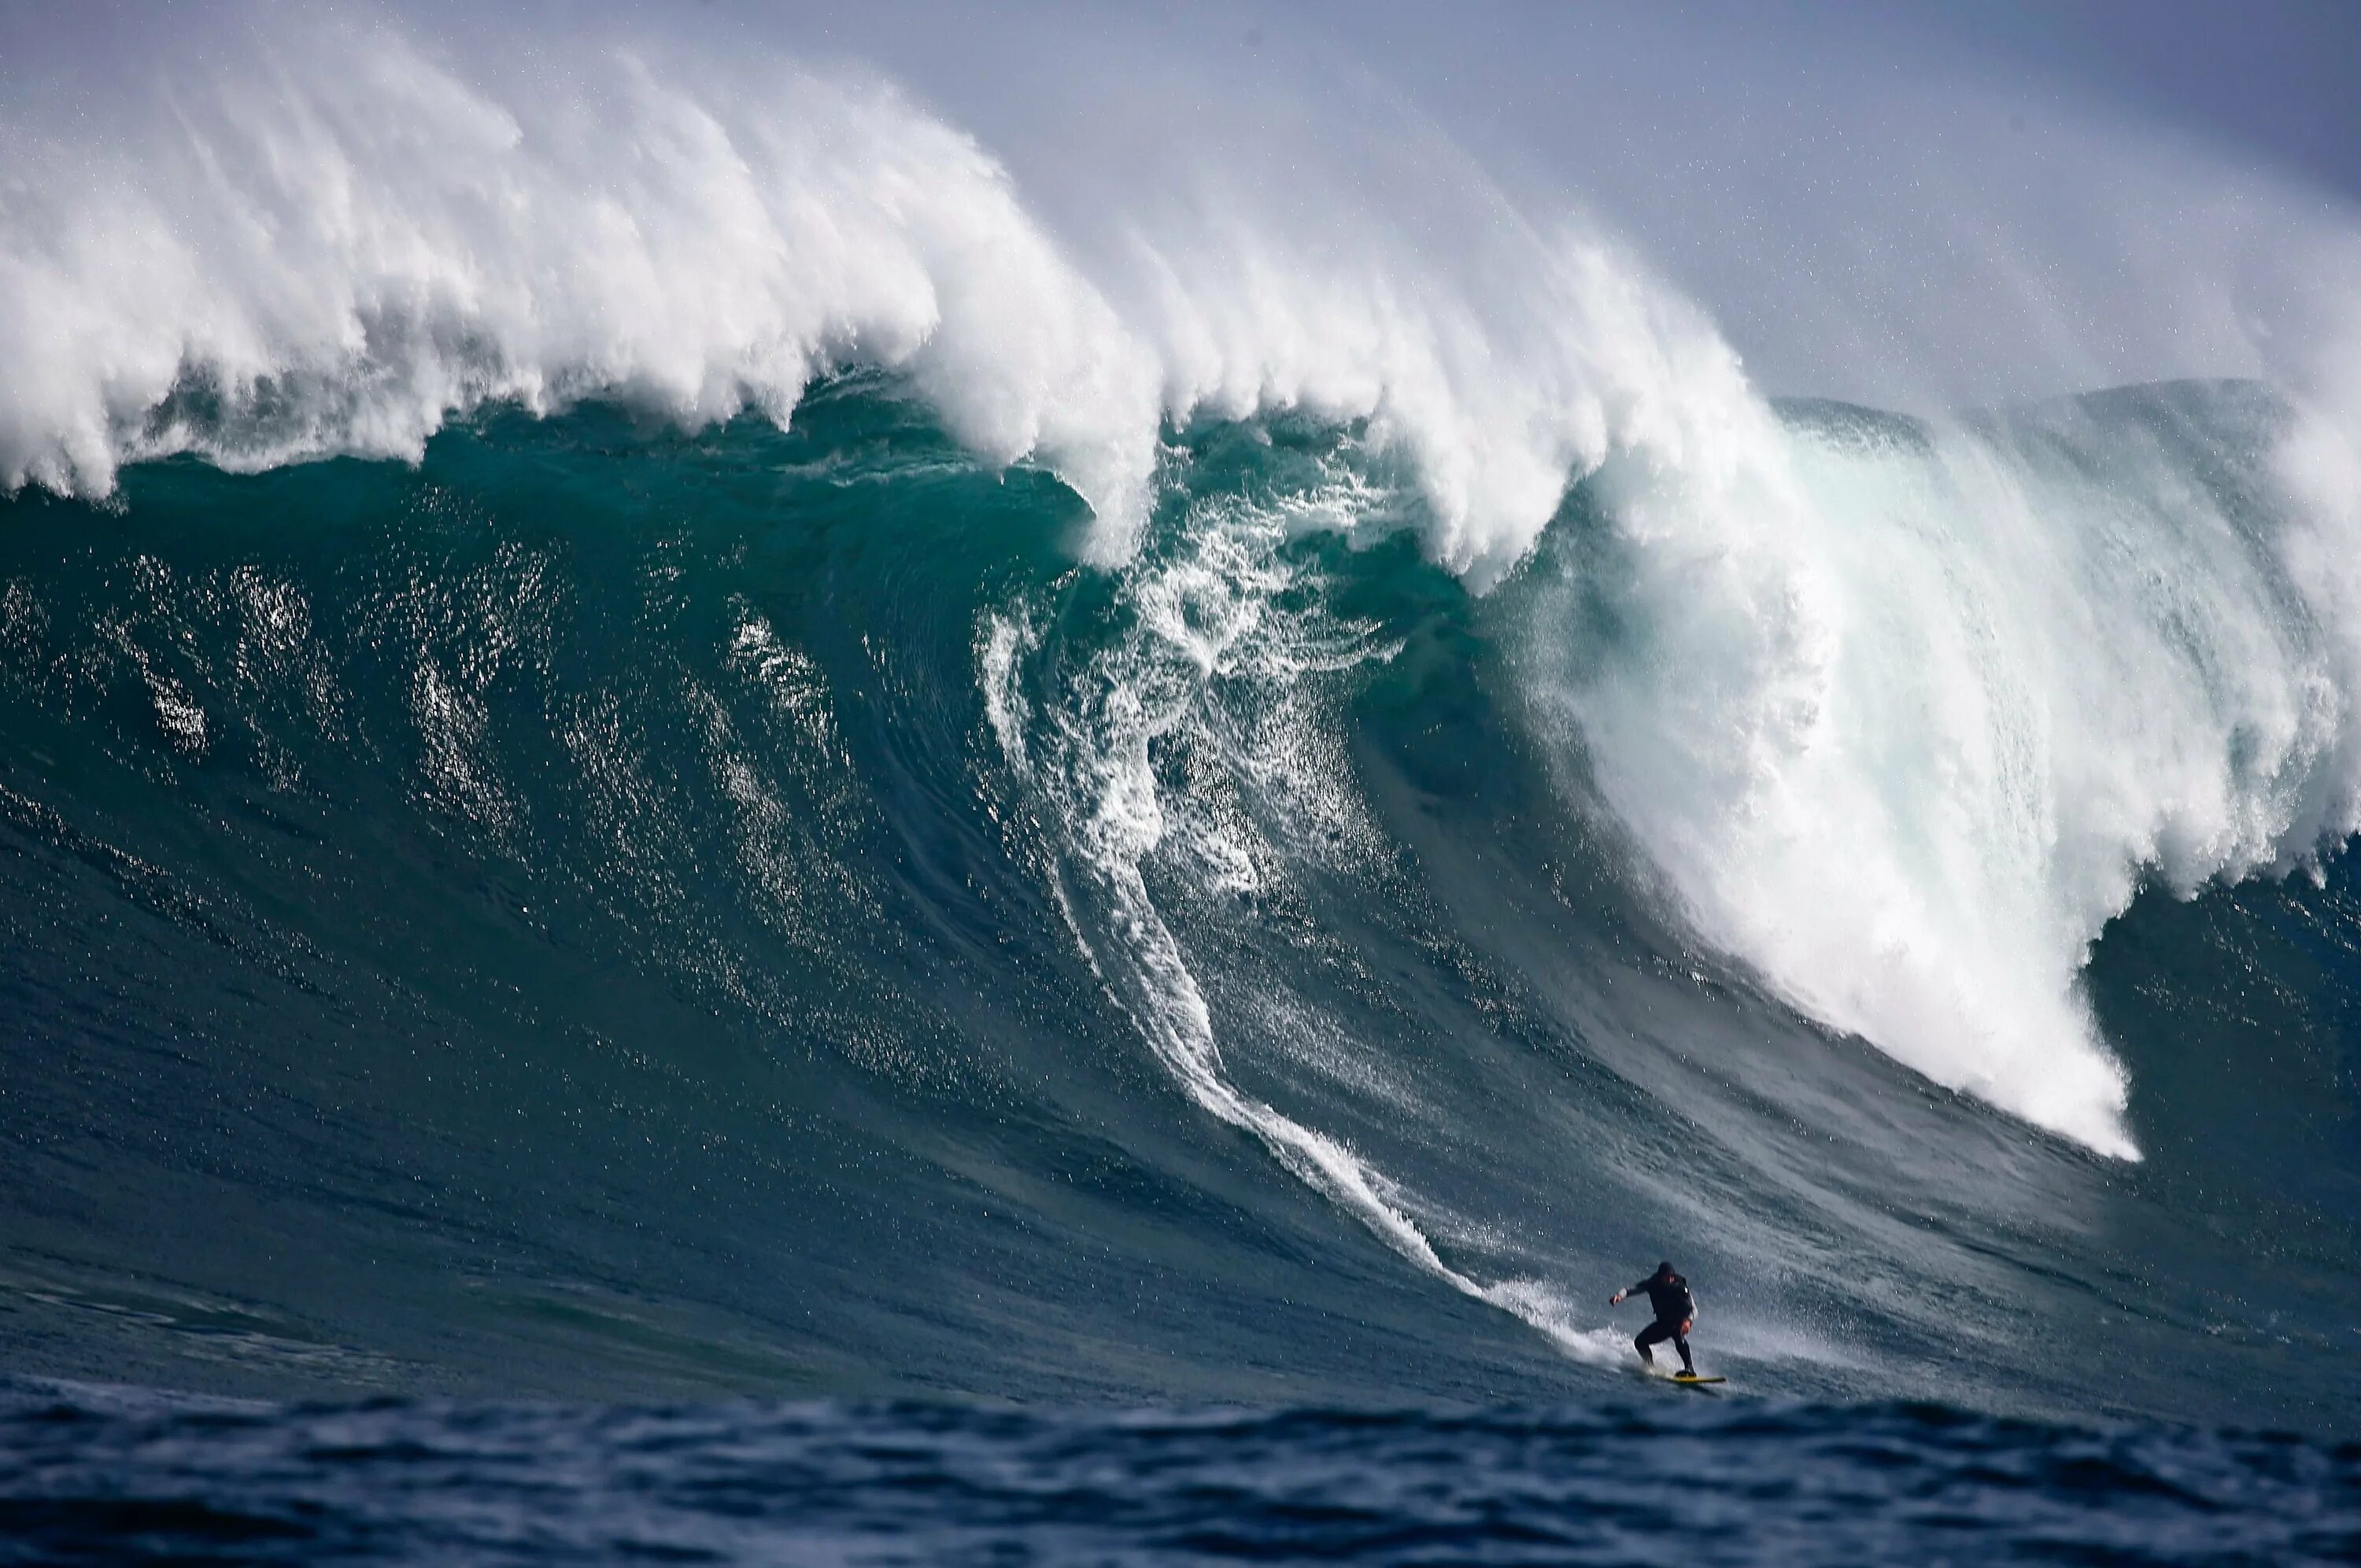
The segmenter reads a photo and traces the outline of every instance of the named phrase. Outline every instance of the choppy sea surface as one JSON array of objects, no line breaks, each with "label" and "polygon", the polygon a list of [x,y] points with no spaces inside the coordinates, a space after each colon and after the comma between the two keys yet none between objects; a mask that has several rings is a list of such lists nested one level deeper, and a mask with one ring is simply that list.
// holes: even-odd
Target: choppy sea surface
[{"label": "choppy sea surface", "polygon": [[1652,1563],[1668,1554],[1705,1563],[2054,1562],[2125,1564],[2347,1563],[2361,1552],[2361,1448],[2272,1434],[2012,1421],[1925,1404],[1828,1408],[1734,1400],[1666,1388],[1658,1401],[1455,1414],[1332,1411],[1041,1413],[944,1406],[544,1407],[427,1404],[204,1408],[107,1394],[15,1391],[0,1421],[0,1560],[15,1563]]}]

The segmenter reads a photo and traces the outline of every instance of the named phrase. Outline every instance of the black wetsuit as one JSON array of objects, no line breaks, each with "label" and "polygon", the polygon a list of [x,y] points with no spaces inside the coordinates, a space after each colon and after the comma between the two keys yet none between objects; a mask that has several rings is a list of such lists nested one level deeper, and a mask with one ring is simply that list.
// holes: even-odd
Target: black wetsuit
[{"label": "black wetsuit", "polygon": [[1635,1344],[1643,1360],[1653,1365],[1652,1345],[1671,1340],[1686,1371],[1694,1373],[1694,1365],[1685,1331],[1696,1313],[1696,1304],[1684,1277],[1676,1274],[1666,1277],[1652,1276],[1631,1288],[1625,1295],[1647,1294],[1656,1320],[1636,1336]]}]

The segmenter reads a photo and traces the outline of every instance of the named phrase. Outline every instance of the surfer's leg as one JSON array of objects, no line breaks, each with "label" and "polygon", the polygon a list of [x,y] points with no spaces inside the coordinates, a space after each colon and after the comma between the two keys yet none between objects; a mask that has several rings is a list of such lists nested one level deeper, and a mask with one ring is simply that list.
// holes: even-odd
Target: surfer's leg
[{"label": "surfer's leg", "polygon": [[1654,1365],[1651,1346],[1663,1341],[1671,1331],[1663,1323],[1653,1323],[1636,1336],[1634,1343],[1643,1364],[1651,1366]]},{"label": "surfer's leg", "polygon": [[1686,1372],[1694,1376],[1696,1372],[1686,1335],[1683,1328],[1675,1328],[1670,1331],[1673,1343],[1679,1355]]}]

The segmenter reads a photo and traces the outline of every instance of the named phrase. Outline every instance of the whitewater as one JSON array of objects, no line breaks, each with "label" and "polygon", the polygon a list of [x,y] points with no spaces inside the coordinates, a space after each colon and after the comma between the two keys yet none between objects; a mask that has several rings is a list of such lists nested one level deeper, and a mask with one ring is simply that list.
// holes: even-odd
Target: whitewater
[{"label": "whitewater", "polygon": [[[195,1162],[249,1201],[407,1168],[384,1132],[408,1083],[446,1146],[401,1241],[357,1230],[335,1255],[479,1245],[583,1311],[714,1351],[620,1351],[694,1384],[732,1364],[804,1388],[1062,1387],[1037,1347],[964,1384],[961,1359],[1023,1315],[1031,1247],[1080,1256],[1138,1201],[1192,1310],[1225,1317],[1229,1258],[1264,1290],[1337,1242],[1204,1138],[1225,1128],[1378,1250],[1351,1264],[1405,1342],[1487,1333],[1418,1294],[1437,1284],[1588,1369],[1627,1355],[1586,1271],[1686,1228],[1755,1311],[1723,1343],[1813,1393],[1912,1393],[1911,1346],[1984,1345],[2001,1395],[1953,1365],[1938,1391],[2013,1409],[2071,1407],[2075,1375],[2009,1336],[2057,1248],[2107,1282],[2161,1269],[2202,1188],[2186,1114],[2140,1100],[2165,1045],[2120,1023],[2169,991],[2093,980],[2111,930],[2194,906],[2329,930],[2361,796],[2361,345],[2349,312],[2361,220],[2289,184],[2198,159],[2169,176],[2092,131],[2076,154],[2161,203],[2236,212],[2262,266],[2206,257],[2167,290],[2196,347],[2098,380],[1872,409],[1853,386],[1764,385],[1701,299],[1580,192],[1493,170],[1429,117],[1262,119],[1251,160],[1235,126],[1139,163],[994,144],[890,70],[782,46],[692,49],[626,19],[562,40],[234,12],[218,35],[86,115],[27,71],[0,113],[0,650],[6,659],[17,909],[64,910],[13,959],[24,1136],[213,1148],[139,1092],[75,1113],[76,1054],[151,1025],[75,1024],[78,953],[248,1065],[224,1106],[310,1105]],[[250,1359],[300,1383],[291,1321],[326,1311],[318,1364],[399,1387],[490,1384],[525,1309],[488,1308],[458,1372],[419,1340],[427,1306],[297,1310],[284,1239],[163,1266],[43,1228],[15,1242],[25,1299],[252,1317]],[[811,1349],[772,1362],[755,1282],[699,1272],[774,1242],[861,1281]],[[1070,1290],[1057,1310],[1107,1345],[1086,1389],[1235,1393],[1302,1335],[1198,1348],[1211,1372],[1153,1373]],[[1016,1249],[975,1319],[929,1323],[916,1260],[948,1246]],[[853,1146],[886,1192],[771,1228],[730,1216],[715,1190],[834,1192]],[[2155,1333],[2219,1333],[2240,1263],[2206,1257]],[[123,897],[212,957],[143,957],[108,938]],[[1796,1278],[1832,1269],[1862,1284],[1883,1326],[1845,1331]],[[595,1170],[597,1212],[511,1223],[490,1192],[561,1193]],[[903,1234],[959,1194],[1032,1229]],[[126,1215],[150,1172],[30,1209]],[[674,1202],[697,1238],[610,1248]],[[2316,1260],[2350,1220],[2336,1196],[2296,1227]],[[440,900],[485,923],[478,951],[433,938]],[[39,1329],[40,1365],[86,1374],[71,1327]],[[2203,974],[2260,974],[2269,960],[2227,938]],[[166,1381],[191,1365],[170,1333],[138,1354]],[[370,927],[368,865],[408,880]],[[2244,1063],[2158,1066],[2181,1091]],[[1426,1390],[1494,1387],[1455,1363]]]}]

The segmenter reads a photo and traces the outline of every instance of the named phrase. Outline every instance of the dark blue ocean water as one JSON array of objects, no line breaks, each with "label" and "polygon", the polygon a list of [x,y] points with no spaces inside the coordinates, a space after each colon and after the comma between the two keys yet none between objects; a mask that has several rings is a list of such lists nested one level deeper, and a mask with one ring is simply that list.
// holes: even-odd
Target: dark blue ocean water
[{"label": "dark blue ocean water", "polygon": [[2361,1555],[2361,1448],[2272,1434],[2039,1424],[1908,1404],[1825,1409],[1667,1391],[1650,1403],[1454,1414],[1333,1411],[1049,1413],[940,1406],[518,1407],[423,1404],[203,1409],[115,1396],[16,1397],[0,1421],[0,1562],[749,1563],[951,1564],[1040,1563],[1785,1563],[2037,1562],[2123,1564],[2342,1563]]},{"label": "dark blue ocean water", "polygon": [[[2181,897],[2151,884],[2103,931],[2077,985],[2128,1080],[2132,1163],[2012,1116],[1807,1018],[1744,963],[1696,939],[1531,699],[1532,631],[1578,582],[1576,653],[1611,662],[1645,639],[1599,490],[1577,486],[1529,571],[1478,598],[1422,554],[1417,502],[1344,431],[1289,419],[1170,432],[1162,501],[1134,564],[1078,566],[1079,501],[1049,475],[977,465],[889,381],[824,386],[785,433],[752,419],[686,437],[595,405],[549,421],[498,412],[443,433],[417,467],[342,460],[239,476],[183,460],[132,467],[105,506],[24,492],[0,505],[0,1367],[19,1380],[0,1429],[0,1559],[105,1560],[1391,1561],[2334,1562],[2356,1552],[2361,1330],[2361,897],[2351,855]],[[2061,449],[2081,473],[2172,436],[2228,516],[2247,518],[2251,390],[2187,389],[2093,405]],[[1638,1382],[1611,1293],[1670,1254],[1699,1289],[1698,1352],[1723,1396]],[[1378,521],[1348,536],[1300,517],[1345,477]],[[1823,408],[1790,415],[1836,449],[1906,426]]]}]

